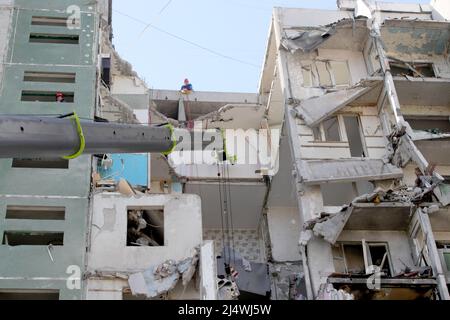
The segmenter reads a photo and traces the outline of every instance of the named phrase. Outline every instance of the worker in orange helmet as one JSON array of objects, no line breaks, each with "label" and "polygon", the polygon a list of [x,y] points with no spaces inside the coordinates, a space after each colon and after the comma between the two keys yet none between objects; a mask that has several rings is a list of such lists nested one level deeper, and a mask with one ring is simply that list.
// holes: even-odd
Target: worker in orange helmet
[{"label": "worker in orange helmet", "polygon": [[184,94],[189,94],[193,92],[193,86],[190,82],[189,79],[185,79],[184,81],[184,85],[181,88],[181,92]]},{"label": "worker in orange helmet", "polygon": [[56,102],[60,103],[64,103],[65,102],[65,98],[63,93],[61,92],[57,92],[56,95]]}]

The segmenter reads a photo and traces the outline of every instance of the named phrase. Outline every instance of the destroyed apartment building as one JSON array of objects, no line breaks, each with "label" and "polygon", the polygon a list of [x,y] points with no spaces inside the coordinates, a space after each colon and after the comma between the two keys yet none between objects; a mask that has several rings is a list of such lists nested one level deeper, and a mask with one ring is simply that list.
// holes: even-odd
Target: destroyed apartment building
[{"label": "destroyed apartment building", "polygon": [[[258,93],[195,92],[185,95],[176,90],[152,89],[113,48],[112,1],[61,0],[52,2],[35,0],[0,0],[0,114],[60,116],[76,112],[81,118],[105,122],[221,132],[224,143],[224,150],[169,152],[157,154],[106,153],[72,159],[0,159],[1,184],[0,191],[0,299],[119,300],[424,300],[449,300],[450,268],[450,6],[446,0],[435,0],[426,5],[369,1],[337,0],[337,10],[274,8]],[[260,154],[269,151],[269,161],[247,161],[248,149]],[[81,9],[73,27],[67,28],[70,5]],[[253,133],[264,133],[269,146],[263,152]],[[226,130],[234,130],[240,148],[226,138]],[[55,93],[63,92],[65,103],[55,103]],[[184,157],[204,161],[182,161]]]}]

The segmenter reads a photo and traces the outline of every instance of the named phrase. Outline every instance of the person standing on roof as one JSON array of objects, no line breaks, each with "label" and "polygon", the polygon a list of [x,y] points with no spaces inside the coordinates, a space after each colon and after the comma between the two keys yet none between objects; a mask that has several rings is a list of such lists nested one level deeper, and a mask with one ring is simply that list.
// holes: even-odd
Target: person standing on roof
[{"label": "person standing on roof", "polygon": [[184,81],[184,85],[181,88],[181,93],[185,94],[189,94],[193,92],[193,86],[190,82],[189,79],[185,79]]},{"label": "person standing on roof", "polygon": [[61,92],[57,92],[56,95],[56,102],[60,103],[64,103],[65,102],[65,98],[63,93]]}]

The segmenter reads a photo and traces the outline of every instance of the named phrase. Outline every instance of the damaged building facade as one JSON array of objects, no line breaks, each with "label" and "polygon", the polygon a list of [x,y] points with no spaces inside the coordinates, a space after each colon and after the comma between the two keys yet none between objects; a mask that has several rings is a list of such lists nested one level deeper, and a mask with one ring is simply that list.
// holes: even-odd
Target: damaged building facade
[{"label": "damaged building facade", "polygon": [[[231,300],[260,299],[285,300],[352,300],[449,299],[450,269],[450,148],[450,7],[446,0],[434,0],[428,5],[388,3],[362,0],[338,0],[336,10],[274,8],[258,93],[194,92],[186,96],[175,90],[153,90],[114,49],[112,27],[112,0],[70,1],[0,0],[0,114],[61,116],[75,111],[81,117],[94,120],[219,132],[225,144],[223,150],[173,152],[162,154],[103,154],[62,161],[58,159],[1,159],[0,214],[0,299],[174,300],[183,299]],[[247,160],[249,150],[263,153],[255,134],[265,133],[270,162]],[[54,103],[55,92],[65,93],[65,104]],[[228,130],[235,132],[239,147],[225,135]],[[76,25],[68,29],[67,18]]]},{"label": "damaged building facade", "polygon": [[[0,161],[0,170],[3,184],[0,199],[0,299],[122,300],[133,299],[217,299],[217,286],[213,242],[203,242],[201,202],[197,195],[183,194],[181,184],[171,182],[171,170],[164,155],[130,154],[105,154],[93,156],[81,156],[75,159],[10,159]],[[61,116],[75,112],[80,118],[103,122],[112,122],[149,125],[149,90],[145,82],[136,75],[129,63],[121,59],[112,44],[112,1],[20,1],[0,0],[0,104],[1,114]],[[55,97],[58,92],[64,93],[65,101],[57,104]]]},{"label": "damaged building facade", "polygon": [[[273,179],[268,205],[268,221],[289,215],[286,221],[297,221],[300,234],[298,250],[283,259],[301,259],[305,278],[308,299],[359,300],[434,299],[448,300],[449,268],[448,244],[450,239],[448,178],[449,168],[447,146],[450,128],[449,53],[450,38],[449,7],[447,1],[435,1],[428,5],[339,0],[335,11],[323,10],[275,8],[260,89],[260,96],[269,100],[268,109],[285,110],[285,118],[281,147],[281,163],[287,163]],[[280,236],[273,227],[270,231],[273,256],[281,255],[286,245],[286,235]],[[294,191],[286,198],[287,180]],[[293,233],[290,243],[298,242]],[[274,95],[283,97],[273,100]]]}]

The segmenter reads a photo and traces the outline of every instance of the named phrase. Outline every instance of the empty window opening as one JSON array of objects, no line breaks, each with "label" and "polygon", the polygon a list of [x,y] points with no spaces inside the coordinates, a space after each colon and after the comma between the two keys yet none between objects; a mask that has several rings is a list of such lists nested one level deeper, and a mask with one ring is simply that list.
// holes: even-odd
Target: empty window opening
[{"label": "empty window opening", "polygon": [[109,57],[105,57],[107,58],[102,58],[102,62],[101,77],[104,84],[109,88],[111,83],[111,58]]},{"label": "empty window opening", "polygon": [[390,259],[389,255],[388,246],[386,243],[366,243],[367,251],[366,263],[369,268],[367,271],[368,273],[372,272],[371,267],[375,266],[380,268],[380,272],[387,276],[392,276],[393,274],[390,265]]},{"label": "empty window opening", "polygon": [[6,219],[25,220],[56,220],[61,221],[65,220],[65,207],[50,207],[28,206],[7,206]]},{"label": "empty window opening", "polygon": [[149,246],[156,247],[165,245],[164,226],[164,209],[128,209],[128,217],[127,240],[127,246]]},{"label": "empty window opening", "polygon": [[375,187],[373,183],[366,181],[358,181],[360,182],[348,183],[333,183],[325,184],[321,186],[321,191],[323,199],[324,206],[340,206],[347,205],[353,202],[355,198],[361,195],[368,194],[372,193],[375,189]]},{"label": "empty window opening", "polygon": [[363,248],[361,244],[339,244],[333,247],[333,258],[335,266],[336,272],[346,274],[365,274],[365,268],[364,255]]},{"label": "empty window opening", "polygon": [[69,18],[70,17],[60,17],[40,16],[34,16],[33,15],[31,24],[34,25],[44,26],[63,27],[67,27],[67,22]]},{"label": "empty window opening", "polygon": [[437,134],[444,133],[450,133],[450,118],[444,118],[440,119],[440,118],[435,119],[415,117],[413,118],[406,117],[405,119],[410,125],[413,130],[424,131]]},{"label": "empty window opening", "polygon": [[13,159],[12,166],[12,168],[19,168],[40,169],[69,169],[69,160],[59,159]]},{"label": "empty window opening", "polygon": [[[56,96],[58,92],[52,91],[37,91],[25,90],[23,91],[22,92],[21,101],[26,102],[57,102]],[[69,103],[73,103],[74,101],[74,92],[61,92],[64,96],[64,102]]]},{"label": "empty window opening", "polygon": [[24,232],[16,231],[5,231],[3,237],[2,244],[9,246],[47,246],[51,245],[56,246],[64,246],[64,233],[60,232],[32,232],[22,231]]},{"label": "empty window opening", "polygon": [[344,116],[344,121],[347,135],[350,147],[351,157],[355,157],[360,158],[366,157],[366,154],[362,138],[362,133],[360,124],[358,116]]},{"label": "empty window opening", "polygon": [[11,300],[15,301],[30,300],[42,301],[49,300],[60,300],[60,294],[58,290],[0,290],[0,300]]},{"label": "empty window opening", "polygon": [[68,73],[48,72],[44,72],[26,71],[24,74],[24,81],[27,82],[37,82],[60,83],[75,83],[76,78],[76,74],[74,73]]},{"label": "empty window opening", "polygon": [[54,34],[32,33],[29,39],[30,43],[54,44],[65,44],[78,45],[79,43],[79,35]]},{"label": "empty window opening", "polygon": [[323,127],[326,141],[334,142],[338,142],[341,141],[340,133],[340,129],[338,117],[333,117],[323,122]]},{"label": "empty window opening", "polygon": [[336,272],[346,274],[361,275],[368,274],[372,274],[377,270],[373,270],[378,266],[381,273],[386,276],[393,276],[388,247],[387,243],[370,243],[363,240],[362,242],[348,244],[346,243],[336,244],[332,249],[334,265]]},{"label": "empty window opening", "polygon": [[432,63],[417,63],[409,62],[411,63],[400,61],[395,60],[390,62],[391,72],[393,76],[399,76],[422,77],[436,77]]}]

